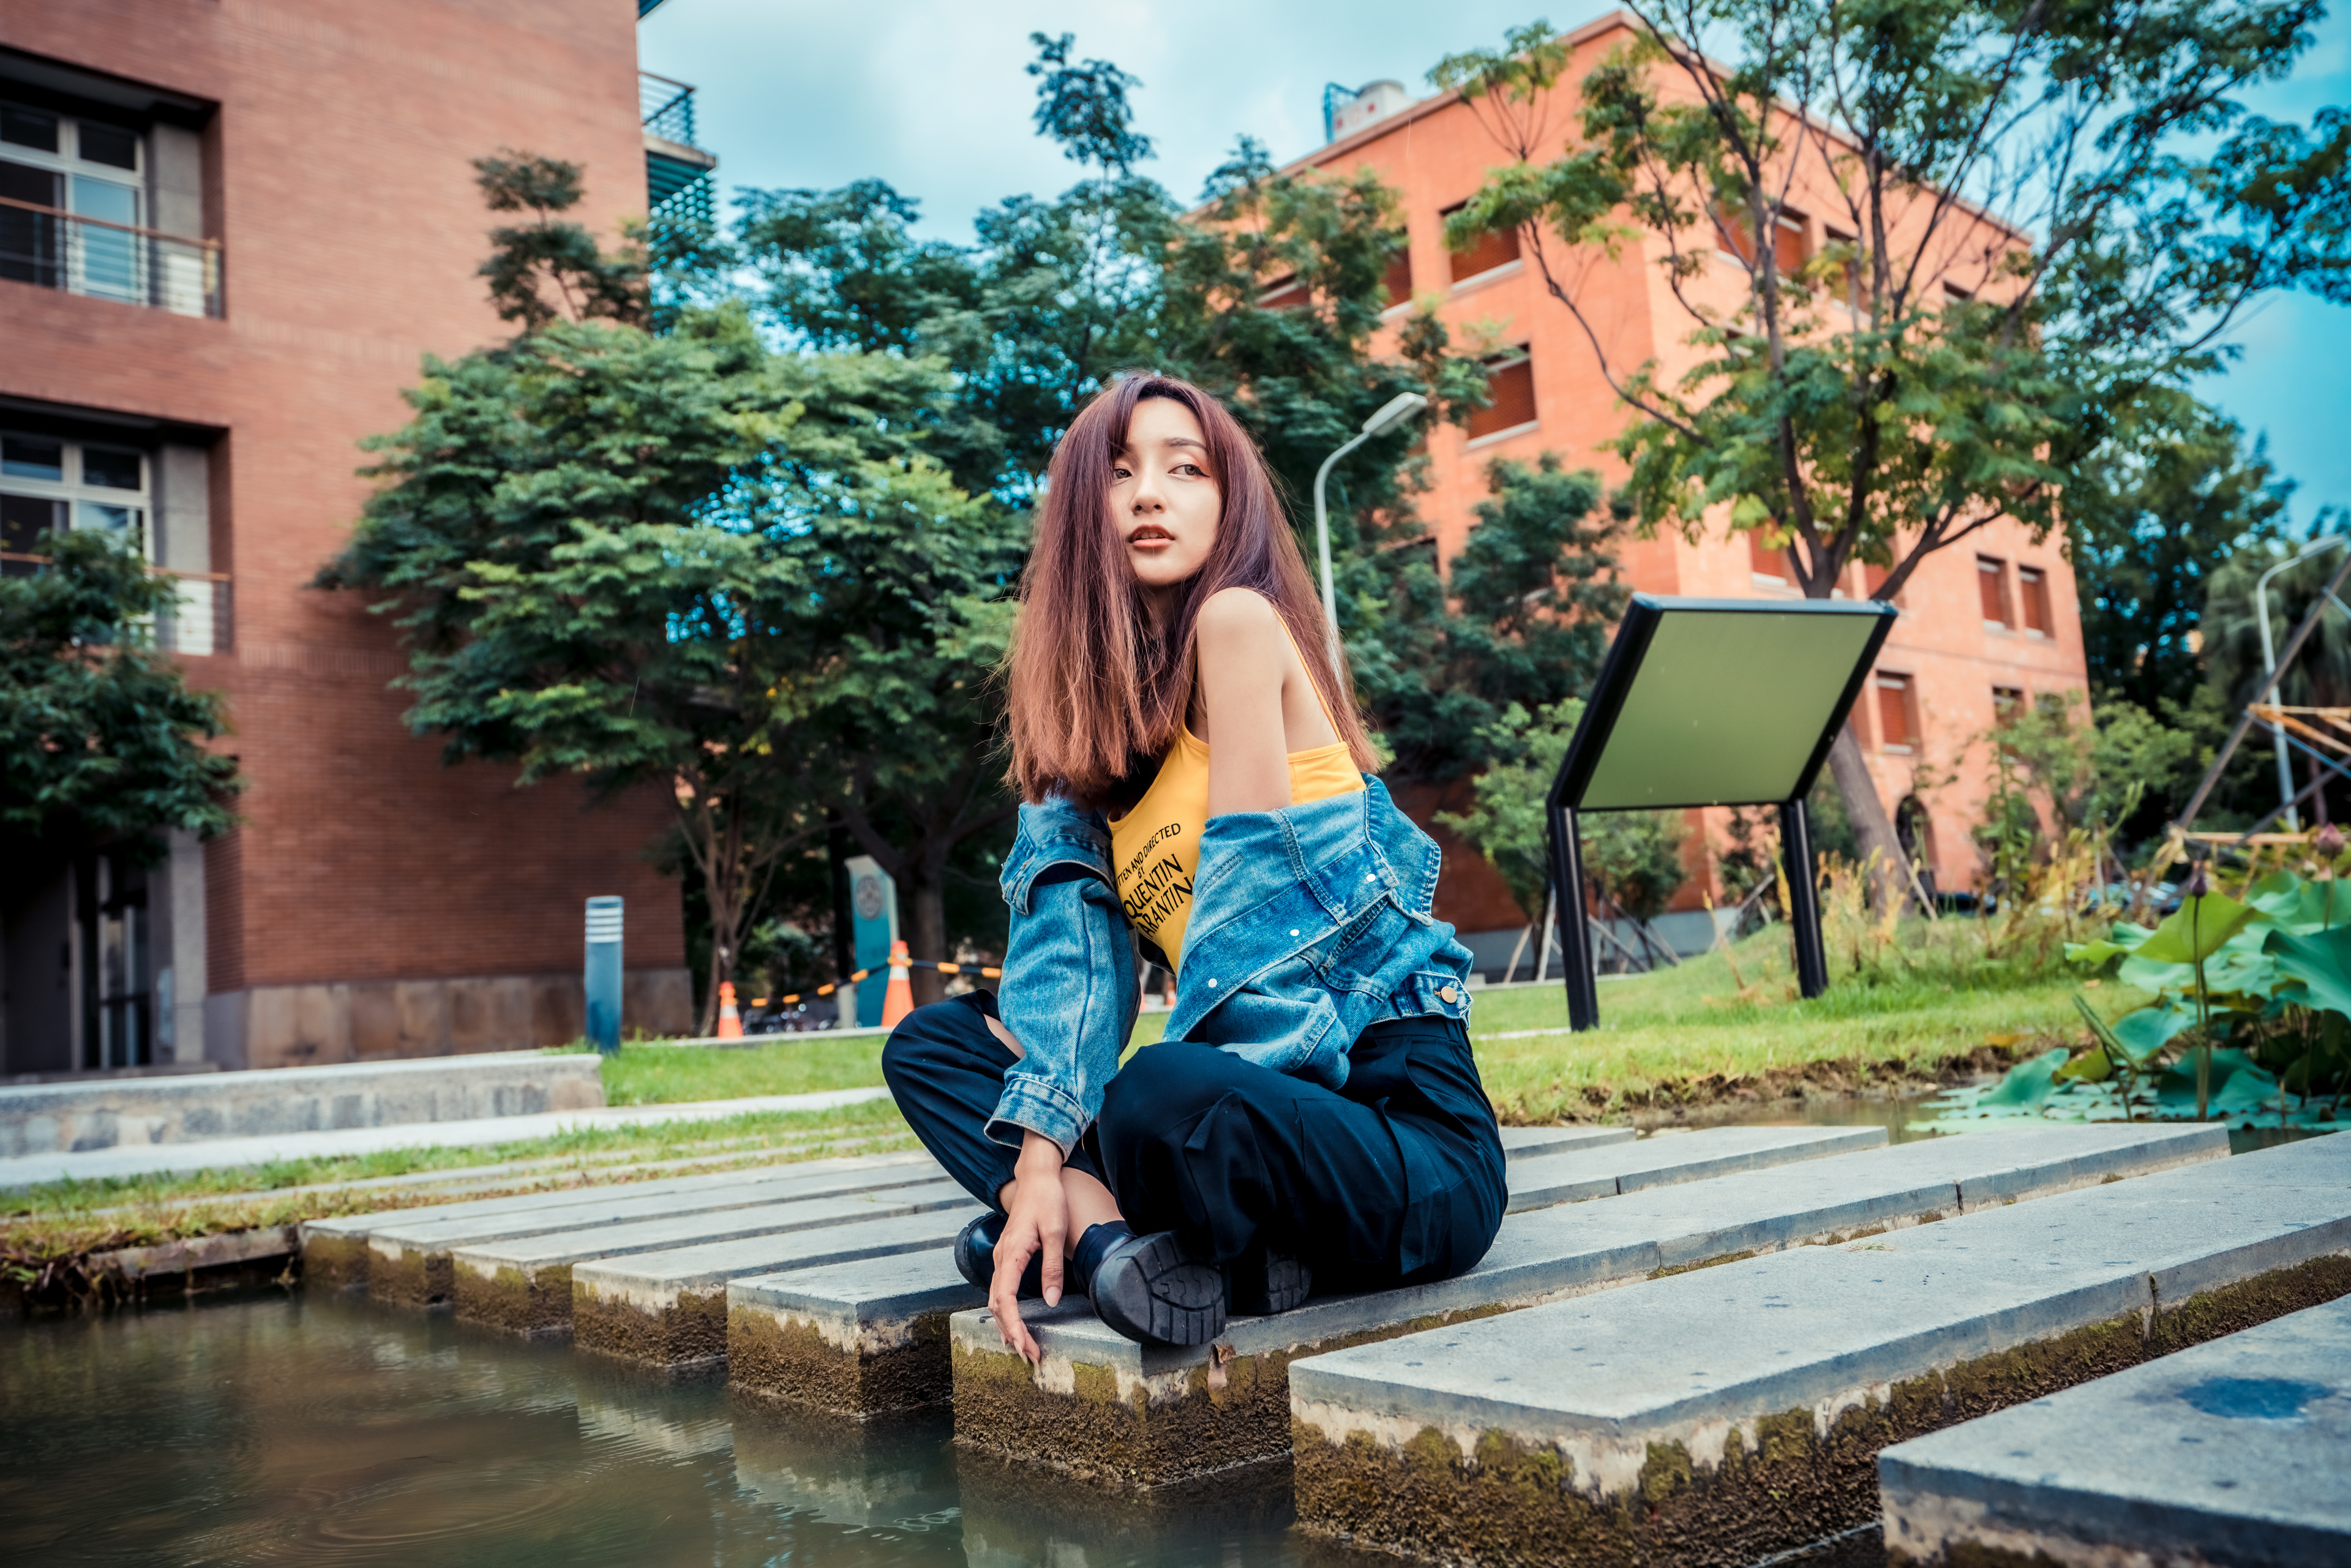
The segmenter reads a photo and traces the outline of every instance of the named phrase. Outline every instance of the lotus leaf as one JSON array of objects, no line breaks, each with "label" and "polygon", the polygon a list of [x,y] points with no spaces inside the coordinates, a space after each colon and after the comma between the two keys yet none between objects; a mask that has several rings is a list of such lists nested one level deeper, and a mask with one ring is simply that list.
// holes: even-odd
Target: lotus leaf
[{"label": "lotus leaf", "polygon": [[2309,1006],[2351,1015],[2351,925],[2304,936],[2280,930],[2270,933],[2264,944],[2277,967],[2285,977],[2301,981],[2305,990],[2300,999]]},{"label": "lotus leaf", "polygon": [[2011,1070],[1995,1088],[1984,1093],[1975,1103],[1979,1108],[2037,1108],[2047,1102],[2054,1085],[2056,1072],[2069,1054],[2068,1047],[2057,1046]]},{"label": "lotus leaf", "polygon": [[2180,909],[2166,918],[2136,952],[2138,958],[2158,962],[2190,965],[2209,959],[2261,913],[2221,894],[2183,900]]}]

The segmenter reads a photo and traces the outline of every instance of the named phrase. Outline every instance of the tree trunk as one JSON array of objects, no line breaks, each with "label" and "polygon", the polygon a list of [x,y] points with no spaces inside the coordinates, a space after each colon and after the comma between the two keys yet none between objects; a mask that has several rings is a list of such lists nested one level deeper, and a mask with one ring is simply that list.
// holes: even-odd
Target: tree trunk
[{"label": "tree trunk", "polygon": [[1872,887],[1879,908],[1914,903],[1906,860],[1892,822],[1878,795],[1852,725],[1842,725],[1829,756],[1830,773],[1843,800],[1865,861],[1876,856]]},{"label": "tree trunk", "polygon": [[[909,883],[902,891],[906,936],[911,956],[938,961],[950,961],[954,956],[948,952],[944,909],[944,878],[940,869],[908,856]],[[921,1007],[945,998],[945,978],[935,968],[915,967],[910,974],[914,1001]]]}]

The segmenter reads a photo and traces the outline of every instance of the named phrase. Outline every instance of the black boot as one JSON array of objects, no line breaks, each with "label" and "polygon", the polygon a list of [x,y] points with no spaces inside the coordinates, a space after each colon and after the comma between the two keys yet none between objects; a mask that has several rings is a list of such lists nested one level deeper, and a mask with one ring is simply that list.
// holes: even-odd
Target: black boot
[{"label": "black boot", "polygon": [[1173,1231],[1136,1237],[1123,1222],[1114,1221],[1092,1226],[1081,1239],[1072,1260],[1076,1277],[1084,1281],[1101,1319],[1131,1341],[1192,1346],[1211,1342],[1222,1332],[1226,1319],[1226,1281],[1221,1269],[1188,1258]]},{"label": "black boot", "polygon": [[[963,1279],[983,1291],[991,1289],[995,1270],[994,1249],[1006,1220],[1005,1215],[990,1212],[974,1219],[956,1236],[951,1249],[955,1264]],[[1030,1258],[1017,1289],[1020,1298],[1042,1298],[1041,1250]],[[1078,1288],[1079,1282],[1074,1277],[1068,1281],[1071,1288]]]},{"label": "black boot", "polygon": [[1301,1260],[1269,1247],[1257,1247],[1228,1267],[1228,1311],[1234,1316],[1262,1316],[1290,1311],[1302,1304],[1310,1296],[1312,1285],[1311,1269]]}]

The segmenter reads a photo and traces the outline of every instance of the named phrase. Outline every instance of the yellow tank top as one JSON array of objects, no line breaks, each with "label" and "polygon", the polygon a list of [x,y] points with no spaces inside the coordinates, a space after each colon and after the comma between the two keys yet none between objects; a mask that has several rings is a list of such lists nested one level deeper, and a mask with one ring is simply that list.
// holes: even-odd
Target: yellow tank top
[{"label": "yellow tank top", "polygon": [[[1200,836],[1207,819],[1209,747],[1183,727],[1146,791],[1131,812],[1109,822],[1118,891],[1129,919],[1174,965],[1180,965],[1198,861]],[[1345,740],[1287,754],[1293,804],[1306,804],[1363,790],[1364,785]],[[1334,732],[1341,730],[1316,685],[1315,691]]]}]

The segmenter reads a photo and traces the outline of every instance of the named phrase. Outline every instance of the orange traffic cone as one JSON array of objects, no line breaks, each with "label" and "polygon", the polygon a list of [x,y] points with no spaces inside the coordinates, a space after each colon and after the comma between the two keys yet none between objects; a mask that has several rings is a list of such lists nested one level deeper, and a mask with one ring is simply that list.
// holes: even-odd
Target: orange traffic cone
[{"label": "orange traffic cone", "polygon": [[737,1039],[743,1037],[744,1031],[737,1008],[734,985],[730,980],[720,985],[720,1003],[716,1037],[722,1039]]},{"label": "orange traffic cone", "polygon": [[908,948],[904,941],[893,941],[890,955],[889,976],[881,1021],[883,1028],[893,1028],[913,1011]]}]

